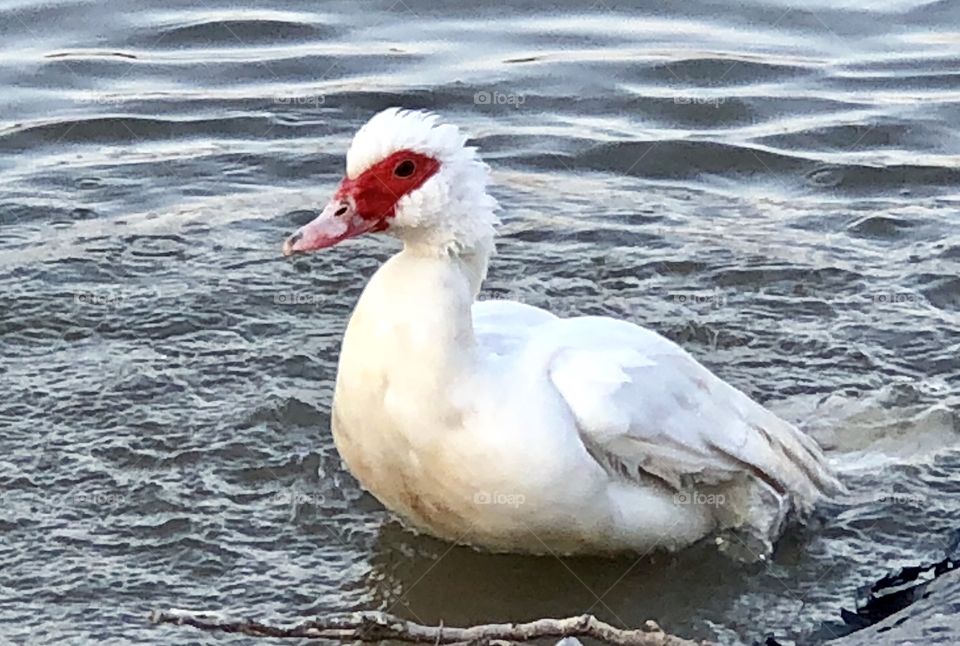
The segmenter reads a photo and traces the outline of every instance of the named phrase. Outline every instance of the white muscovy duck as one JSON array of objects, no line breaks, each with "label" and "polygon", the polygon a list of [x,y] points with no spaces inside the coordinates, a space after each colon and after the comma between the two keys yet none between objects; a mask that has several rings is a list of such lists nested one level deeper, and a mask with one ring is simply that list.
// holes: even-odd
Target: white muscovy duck
[{"label": "white muscovy duck", "polygon": [[346,156],[347,174],[324,211],[284,242],[284,255],[321,249],[367,232],[384,232],[402,240],[403,248],[374,274],[357,304],[343,338],[332,411],[333,437],[343,461],[359,482],[385,505],[415,527],[446,540],[491,550],[538,553],[605,553],[680,548],[715,533],[719,543],[740,543],[754,557],[765,558],[788,519],[806,514],[820,497],[840,488],[816,442],[710,372],[674,342],[630,322],[597,316],[563,318],[517,301],[476,301],[494,246],[497,202],[487,193],[488,169],[460,131],[429,113],[391,108],[379,113],[358,131]]}]

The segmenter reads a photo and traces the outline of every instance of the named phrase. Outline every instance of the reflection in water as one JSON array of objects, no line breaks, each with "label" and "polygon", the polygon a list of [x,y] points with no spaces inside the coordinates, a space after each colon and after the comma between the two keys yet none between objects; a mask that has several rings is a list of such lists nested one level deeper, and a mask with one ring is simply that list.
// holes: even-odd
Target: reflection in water
[{"label": "reflection in water", "polygon": [[[371,563],[378,586],[376,594],[381,607],[418,620],[455,624],[527,620],[548,616],[567,616],[590,612],[616,625],[635,625],[654,615],[668,624],[677,606],[693,603],[707,614],[722,615],[730,597],[716,594],[718,587],[744,587],[736,581],[750,577],[749,570],[720,557],[710,546],[697,547],[681,555],[660,554],[611,558],[532,556],[482,553],[468,547],[452,546],[428,537],[411,535],[395,522],[382,527]],[[675,584],[680,578],[697,584],[682,588]]]},{"label": "reflection in water", "polygon": [[[821,583],[827,581],[833,565],[820,564],[818,572],[808,571],[797,577],[797,570],[812,567],[803,561],[805,553],[826,551],[818,534],[828,518],[822,515],[812,520],[810,527],[793,529],[782,539],[772,563],[746,565],[722,556],[709,541],[677,554],[661,552],[605,558],[486,554],[465,546],[455,546],[405,530],[397,521],[385,524],[379,531],[371,559],[371,571],[368,581],[377,608],[421,622],[452,625],[530,620],[541,617],[562,617],[590,613],[619,627],[635,627],[652,617],[669,629],[685,623],[690,607],[697,609],[698,621],[723,623],[737,608],[737,599],[765,588],[776,588],[786,618],[800,623],[800,611],[804,604],[822,599]],[[760,637],[770,626],[771,614],[745,616],[737,627],[744,636]],[[701,629],[686,636],[705,639],[717,633]]]}]

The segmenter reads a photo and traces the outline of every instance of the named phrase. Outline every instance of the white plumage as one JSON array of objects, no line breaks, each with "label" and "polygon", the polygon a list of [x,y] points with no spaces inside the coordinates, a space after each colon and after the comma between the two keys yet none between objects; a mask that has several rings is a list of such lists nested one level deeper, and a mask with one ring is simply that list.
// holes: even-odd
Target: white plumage
[{"label": "white plumage", "polygon": [[475,301],[493,249],[496,202],[486,193],[487,169],[454,126],[440,124],[434,115],[392,109],[379,114],[358,132],[347,156],[347,175],[354,178],[387,156],[405,149],[434,156],[441,170],[399,201],[396,216],[386,231],[404,241],[404,248],[373,276],[356,306],[343,340],[333,407],[333,434],[343,461],[364,487],[413,526],[446,539],[499,551],[590,553],[679,548],[718,532],[763,558],[789,518],[804,516],[822,495],[839,487],[814,441],[708,371],[679,346],[656,333],[625,321],[599,317],[559,318],[546,311],[511,301]]}]

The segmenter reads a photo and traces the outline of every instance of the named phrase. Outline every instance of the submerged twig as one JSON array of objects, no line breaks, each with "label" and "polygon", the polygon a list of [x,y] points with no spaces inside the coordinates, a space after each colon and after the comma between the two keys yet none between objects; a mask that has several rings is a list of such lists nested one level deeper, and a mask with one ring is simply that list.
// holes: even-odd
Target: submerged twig
[{"label": "submerged twig", "polygon": [[151,622],[193,626],[202,630],[244,634],[258,637],[327,639],[344,642],[375,642],[388,640],[439,645],[469,644],[474,645],[508,642],[520,643],[543,638],[587,637],[616,646],[697,646],[697,642],[687,640],[665,633],[654,621],[647,621],[641,629],[630,630],[618,629],[589,615],[559,619],[541,619],[526,623],[486,624],[463,628],[444,626],[427,626],[381,612],[359,612],[312,619],[290,626],[274,626],[250,619],[238,620],[215,613],[196,612],[178,609],[155,611],[150,616]]}]

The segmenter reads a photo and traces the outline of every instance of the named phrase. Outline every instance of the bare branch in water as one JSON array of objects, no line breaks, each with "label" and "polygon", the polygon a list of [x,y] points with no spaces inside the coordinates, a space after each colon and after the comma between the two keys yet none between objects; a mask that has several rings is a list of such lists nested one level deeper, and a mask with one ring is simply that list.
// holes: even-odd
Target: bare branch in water
[{"label": "bare branch in water", "polygon": [[259,637],[325,639],[344,642],[374,642],[389,640],[423,644],[473,646],[501,643],[521,643],[544,638],[588,637],[613,646],[697,646],[706,642],[699,643],[666,634],[654,621],[647,621],[641,629],[633,630],[618,629],[589,615],[559,619],[541,619],[527,623],[487,624],[463,628],[444,626],[426,626],[381,612],[357,612],[308,620],[292,626],[277,626],[264,624],[254,620],[238,620],[215,613],[208,613],[177,609],[154,611],[150,617],[151,622],[193,626],[201,630],[235,633]]}]

